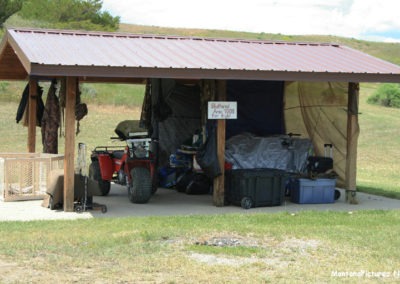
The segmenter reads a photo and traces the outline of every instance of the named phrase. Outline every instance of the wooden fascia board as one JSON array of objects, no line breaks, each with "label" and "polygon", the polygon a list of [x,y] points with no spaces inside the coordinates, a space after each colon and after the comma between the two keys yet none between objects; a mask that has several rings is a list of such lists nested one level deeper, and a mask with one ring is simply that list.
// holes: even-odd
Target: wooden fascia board
[{"label": "wooden fascia board", "polygon": [[13,49],[9,43],[5,40],[5,44],[1,46],[0,51],[0,80],[27,80],[28,75],[24,67],[18,58],[15,54]]},{"label": "wooden fascia board", "polygon": [[14,51],[17,57],[28,74],[31,74],[31,64],[32,64],[29,59],[23,51],[21,47],[19,46],[17,42],[7,30],[5,36],[7,39],[7,41],[10,45]]},{"label": "wooden fascia board", "polygon": [[2,54],[3,54],[6,48],[8,36],[7,37],[7,32],[3,37],[1,42],[0,43],[0,59],[2,58]]},{"label": "wooden fascia board", "polygon": [[108,83],[127,84],[146,84],[147,79],[143,78],[131,78],[107,77],[79,77],[79,82],[86,83]]},{"label": "wooden fascia board", "polygon": [[336,82],[389,82],[400,83],[400,74],[362,73],[344,73],[322,72],[302,72],[280,71],[244,70],[238,70],[228,69],[224,70],[212,69],[188,69],[168,68],[126,67],[96,66],[71,66],[31,64],[31,75],[38,76],[71,76],[101,78],[163,78],[186,79],[207,79],[230,80],[272,80],[285,81]]}]

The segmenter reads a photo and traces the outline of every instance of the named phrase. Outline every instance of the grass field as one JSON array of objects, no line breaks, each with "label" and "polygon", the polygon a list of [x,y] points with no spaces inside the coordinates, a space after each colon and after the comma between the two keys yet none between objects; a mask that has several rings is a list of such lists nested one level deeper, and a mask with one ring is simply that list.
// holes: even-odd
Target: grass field
[{"label": "grass field", "polygon": [[[273,214],[236,214],[212,216],[152,217],[137,218],[97,219],[67,221],[0,222],[0,283],[7,283],[129,283],[378,283],[397,283],[400,279],[400,250],[396,249],[400,246],[400,211],[369,211],[365,212],[302,212],[298,214],[281,213]],[[359,273],[359,276],[344,277],[342,273]]]},{"label": "grass field", "polygon": [[360,98],[360,110],[359,121],[361,131],[358,146],[358,160],[357,165],[358,169],[357,178],[357,188],[362,191],[385,195],[391,197],[400,198],[400,165],[399,161],[400,157],[400,109],[396,109],[367,104],[366,101],[367,97],[377,89],[377,84],[362,84]]}]

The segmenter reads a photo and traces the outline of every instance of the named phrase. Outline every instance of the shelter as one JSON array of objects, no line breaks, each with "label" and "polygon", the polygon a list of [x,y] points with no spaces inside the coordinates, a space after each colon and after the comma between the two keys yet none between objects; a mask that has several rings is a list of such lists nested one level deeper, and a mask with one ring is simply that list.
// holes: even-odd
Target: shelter
[{"label": "shelter", "polygon": [[[37,81],[58,78],[66,78],[66,100],[64,206],[65,211],[73,211],[74,157],[75,140],[74,109],[77,92],[77,82],[105,82],[144,83],[151,79],[162,79],[185,80],[189,82],[199,82],[203,92],[211,93],[214,100],[225,101],[232,84],[257,85],[267,98],[272,91],[268,82],[276,82],[283,95],[276,108],[283,108],[282,114],[285,131],[300,133],[312,139],[317,152],[321,152],[323,143],[328,141],[334,144],[339,156],[335,161],[334,169],[339,173],[341,185],[349,192],[354,193],[356,189],[356,167],[358,127],[358,100],[359,82],[400,82],[400,67],[341,45],[326,43],[298,43],[245,40],[149,35],[58,30],[25,29],[8,29],[0,45],[0,80],[29,80],[30,88],[29,110],[36,110]],[[218,159],[222,169],[224,162],[226,120],[217,120]],[[224,194],[224,174],[214,179],[214,204],[222,207]],[[34,111],[29,111],[28,152],[35,152],[35,142],[36,120]],[[236,98],[241,109],[240,99],[248,94],[244,93]],[[271,101],[266,105],[275,103]]]}]

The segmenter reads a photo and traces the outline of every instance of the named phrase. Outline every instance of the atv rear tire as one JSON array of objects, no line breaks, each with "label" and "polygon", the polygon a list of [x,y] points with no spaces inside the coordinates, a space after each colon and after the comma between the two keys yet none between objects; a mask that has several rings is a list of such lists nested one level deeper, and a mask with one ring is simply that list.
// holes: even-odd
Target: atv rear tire
[{"label": "atv rear tire", "polygon": [[138,203],[140,204],[147,203],[151,197],[152,193],[152,180],[150,172],[147,168],[140,167],[136,167],[131,170],[131,180],[128,187],[128,194],[129,200],[133,203]]},{"label": "atv rear tire", "polygon": [[105,196],[109,194],[111,185],[110,182],[111,181],[102,180],[101,175],[99,162],[98,161],[94,161],[90,164],[89,169],[89,178],[90,178],[97,181],[102,196]]}]

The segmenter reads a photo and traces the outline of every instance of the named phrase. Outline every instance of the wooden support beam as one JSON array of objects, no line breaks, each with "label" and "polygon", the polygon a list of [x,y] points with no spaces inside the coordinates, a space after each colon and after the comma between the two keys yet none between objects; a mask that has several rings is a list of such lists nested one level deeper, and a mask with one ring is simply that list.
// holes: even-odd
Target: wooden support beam
[{"label": "wooden support beam", "polygon": [[347,132],[347,145],[346,168],[345,175],[346,197],[346,201],[352,204],[357,204],[356,195],[356,183],[357,161],[357,147],[359,132],[358,116],[359,94],[359,83],[349,83],[348,92],[348,109]]},{"label": "wooden support beam", "polygon": [[77,77],[66,77],[66,92],[65,123],[65,142],[64,165],[64,211],[69,212],[73,212],[74,208],[74,163],[75,141],[75,109],[77,90]]},{"label": "wooden support beam", "polygon": [[[218,207],[224,206],[225,192],[225,174],[224,170],[225,158],[225,139],[226,123],[225,119],[218,119],[217,122],[217,146],[218,160],[222,174],[214,179],[213,188],[214,188],[213,193],[213,204]],[[217,82],[217,100],[222,101],[226,101],[226,80],[221,80]]]},{"label": "wooden support beam", "polygon": [[28,135],[27,148],[29,153],[33,153],[35,152],[36,144],[36,126],[37,122],[36,115],[37,104],[37,100],[38,92],[37,94],[38,87],[38,83],[36,79],[34,79],[30,78],[29,83],[29,89],[28,110]]}]

